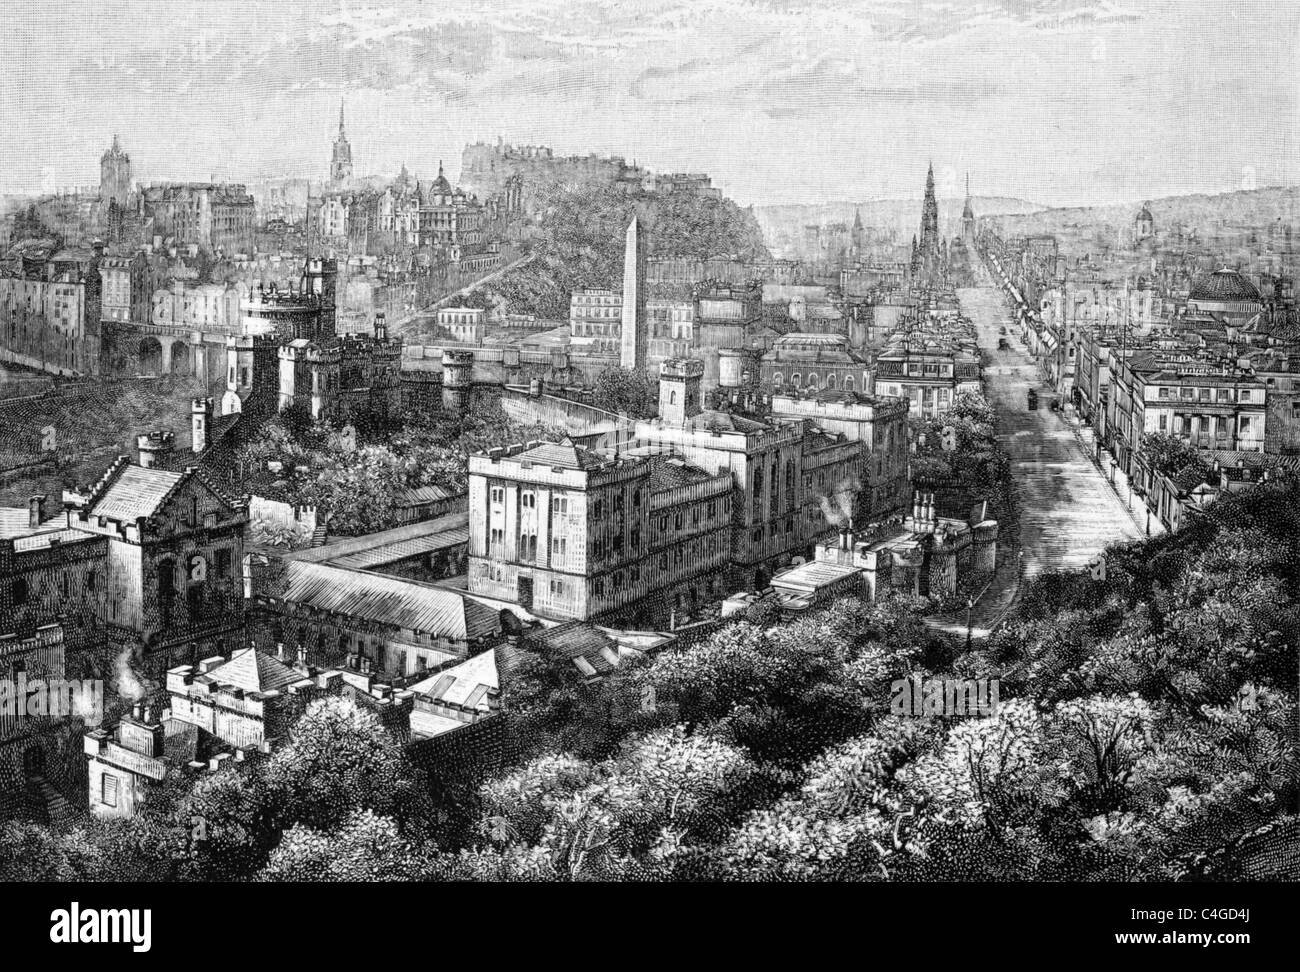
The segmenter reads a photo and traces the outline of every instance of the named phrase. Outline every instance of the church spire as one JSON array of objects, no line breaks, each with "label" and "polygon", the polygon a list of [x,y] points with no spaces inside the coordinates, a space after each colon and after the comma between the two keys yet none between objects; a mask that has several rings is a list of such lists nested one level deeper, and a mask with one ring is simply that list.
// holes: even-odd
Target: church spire
[{"label": "church spire", "polygon": [[345,138],[344,113],[344,104],[343,99],[340,100],[339,117],[339,138]]}]

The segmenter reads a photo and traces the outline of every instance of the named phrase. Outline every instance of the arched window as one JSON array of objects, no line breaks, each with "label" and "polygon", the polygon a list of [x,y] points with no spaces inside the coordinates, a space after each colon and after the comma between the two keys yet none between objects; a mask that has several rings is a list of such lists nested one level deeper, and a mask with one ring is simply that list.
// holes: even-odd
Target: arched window
[{"label": "arched window", "polygon": [[792,374],[791,379],[791,383],[792,387],[796,389],[800,387],[801,381],[800,374],[796,372]]},{"label": "arched window", "polygon": [[810,373],[807,377],[807,387],[810,389],[817,389],[818,377],[816,373]]},{"label": "arched window", "polygon": [[826,388],[833,391],[836,387],[836,380],[834,374],[829,374],[826,379]]},{"label": "arched window", "polygon": [[677,398],[675,389],[670,392],[670,404],[676,404],[676,400]]},{"label": "arched window", "polygon": [[782,384],[782,372],[773,372],[773,384],[775,388],[780,388]]},{"label": "arched window", "polygon": [[843,384],[843,390],[847,392],[852,392],[854,389],[854,379],[852,375],[846,375]]}]

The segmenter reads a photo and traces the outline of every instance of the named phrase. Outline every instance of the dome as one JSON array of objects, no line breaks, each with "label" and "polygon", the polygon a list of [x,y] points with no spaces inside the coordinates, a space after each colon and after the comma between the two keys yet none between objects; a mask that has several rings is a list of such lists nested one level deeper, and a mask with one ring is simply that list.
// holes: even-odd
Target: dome
[{"label": "dome", "polygon": [[1189,296],[1189,301],[1207,302],[1260,301],[1258,289],[1240,274],[1226,267],[1199,278],[1192,287]]}]

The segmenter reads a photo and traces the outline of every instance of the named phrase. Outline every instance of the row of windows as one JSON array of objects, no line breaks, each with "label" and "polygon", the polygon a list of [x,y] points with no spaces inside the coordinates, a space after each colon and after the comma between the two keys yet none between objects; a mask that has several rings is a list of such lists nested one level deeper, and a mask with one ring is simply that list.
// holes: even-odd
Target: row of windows
[{"label": "row of windows", "polygon": [[[1177,389],[1166,386],[1159,386],[1158,395],[1159,399],[1177,398],[1188,400],[1231,402],[1233,398],[1233,388],[1219,388],[1215,389],[1203,387],[1197,388],[1186,386]],[[1249,402],[1254,401],[1254,389],[1240,389],[1238,401]]]},{"label": "row of windows", "polygon": [[[552,511],[559,514],[567,514],[569,510],[569,497],[555,494],[552,498]],[[501,486],[492,486],[490,490],[490,503],[496,506],[501,506],[505,503],[506,488]],[[525,490],[520,493],[520,507],[527,509],[536,509],[536,492],[532,490]]]},{"label": "row of windows", "polygon": [[[835,390],[840,386],[846,391],[851,392],[855,390],[855,379],[853,375],[843,375],[842,386],[836,374],[832,373],[826,375],[823,385],[819,385],[820,378],[817,373],[809,373],[806,377],[806,382],[800,372],[793,372],[790,377],[790,387],[795,388],[806,387],[812,389],[823,387],[829,390]],[[782,372],[777,371],[773,373],[772,382],[774,387],[779,388],[783,387],[784,377]],[[869,374],[864,372],[862,378],[862,389],[869,387]]]}]

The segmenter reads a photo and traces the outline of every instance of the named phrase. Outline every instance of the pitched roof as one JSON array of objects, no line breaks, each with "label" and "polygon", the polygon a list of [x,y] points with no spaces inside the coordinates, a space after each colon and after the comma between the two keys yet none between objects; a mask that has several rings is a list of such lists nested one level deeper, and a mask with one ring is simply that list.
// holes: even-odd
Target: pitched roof
[{"label": "pitched roof", "polygon": [[63,519],[62,515],[52,518],[47,518],[39,526],[34,528],[30,526],[30,510],[26,507],[19,508],[0,508],[0,536],[5,538],[27,536],[35,533],[56,531],[61,528]]},{"label": "pitched roof", "polygon": [[157,511],[163,500],[184,474],[153,468],[145,468],[134,465],[123,465],[120,473],[95,502],[90,511],[92,516],[121,520],[132,520],[153,515]]},{"label": "pitched roof", "polygon": [[559,443],[542,443],[518,455],[517,459],[528,460],[539,465],[580,470],[598,468],[606,464],[607,460],[591,451],[575,445],[569,438]]},{"label": "pitched roof", "polygon": [[478,705],[488,690],[499,689],[499,675],[493,650],[487,650],[457,665],[433,674],[421,681],[408,686],[408,690],[435,700],[458,705]]},{"label": "pitched roof", "polygon": [[280,690],[290,685],[303,681],[307,676],[269,655],[252,648],[233,653],[229,660],[208,671],[204,676],[218,683],[232,685],[247,692],[267,692]]},{"label": "pitched roof", "polygon": [[651,475],[651,490],[657,492],[706,481],[715,478],[704,470],[686,463],[683,459],[671,457],[663,461],[655,463]]},{"label": "pitched roof", "polygon": [[288,560],[283,592],[277,595],[284,600],[307,605],[315,609],[363,618],[456,641],[471,641],[495,633],[499,628],[499,613],[486,606],[453,590],[394,577],[344,569],[323,564]]}]

